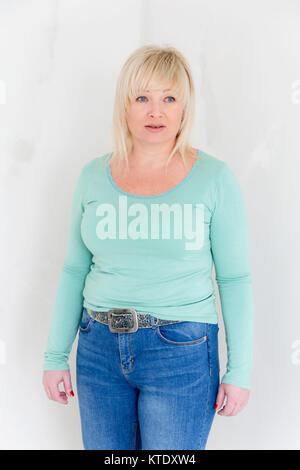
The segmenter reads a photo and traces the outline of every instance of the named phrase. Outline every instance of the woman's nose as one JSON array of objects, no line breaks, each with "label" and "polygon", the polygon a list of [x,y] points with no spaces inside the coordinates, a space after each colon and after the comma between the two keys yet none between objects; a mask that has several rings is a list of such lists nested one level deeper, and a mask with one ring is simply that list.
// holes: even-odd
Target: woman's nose
[{"label": "woman's nose", "polygon": [[161,116],[162,114],[162,112],[159,105],[153,105],[149,113],[150,116]]}]

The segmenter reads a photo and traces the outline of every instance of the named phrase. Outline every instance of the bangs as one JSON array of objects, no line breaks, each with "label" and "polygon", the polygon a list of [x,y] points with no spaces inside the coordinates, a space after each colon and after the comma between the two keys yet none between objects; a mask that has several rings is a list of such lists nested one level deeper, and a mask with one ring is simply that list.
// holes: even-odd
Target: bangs
[{"label": "bangs", "polygon": [[174,60],[174,55],[169,53],[156,55],[149,57],[133,71],[130,77],[127,89],[128,94],[127,99],[132,102],[139,94],[147,89],[154,88],[160,88],[164,89],[171,88],[170,94],[174,93],[180,102],[181,101],[185,105],[188,99],[189,85],[187,75],[185,71],[179,62]]}]

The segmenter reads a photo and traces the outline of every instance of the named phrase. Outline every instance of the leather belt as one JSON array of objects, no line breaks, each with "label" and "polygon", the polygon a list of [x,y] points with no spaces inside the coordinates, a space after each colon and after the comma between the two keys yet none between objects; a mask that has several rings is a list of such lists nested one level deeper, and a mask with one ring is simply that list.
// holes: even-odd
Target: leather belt
[{"label": "leather belt", "polygon": [[101,323],[108,325],[111,332],[119,333],[123,333],[136,332],[140,328],[152,328],[156,326],[160,326],[168,324],[179,323],[182,321],[169,320],[165,320],[154,317],[150,314],[146,313],[137,313],[135,309],[131,308],[120,308],[112,309],[108,311],[93,311],[90,309],[86,308],[89,315],[95,320]]}]

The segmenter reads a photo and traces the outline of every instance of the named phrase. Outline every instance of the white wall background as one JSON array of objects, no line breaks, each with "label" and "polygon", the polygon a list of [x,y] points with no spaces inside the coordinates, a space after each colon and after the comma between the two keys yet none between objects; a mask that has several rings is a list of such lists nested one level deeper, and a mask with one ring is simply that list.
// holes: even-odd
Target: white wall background
[{"label": "white wall background", "polygon": [[[227,162],[236,173],[242,186],[247,201],[250,229],[250,252],[255,303],[255,336],[252,392],[248,406],[236,417],[216,416],[206,449],[300,449],[300,403],[299,399],[300,373],[299,269],[300,201],[299,177],[300,71],[300,2],[296,0],[110,0],[0,0],[0,56],[1,236],[0,412],[0,449],[82,449],[75,376],[76,338],[70,358],[74,395],[67,407],[48,400],[42,386],[42,365],[46,339],[49,331],[56,288],[66,250],[68,217],[75,183],[82,166],[87,161],[111,150],[110,129],[116,80],[122,64],[133,49],[145,43],[172,44],[183,52],[191,65],[196,87],[197,115],[191,143]],[[220,318],[220,357],[222,374],[227,363],[223,324]]]}]

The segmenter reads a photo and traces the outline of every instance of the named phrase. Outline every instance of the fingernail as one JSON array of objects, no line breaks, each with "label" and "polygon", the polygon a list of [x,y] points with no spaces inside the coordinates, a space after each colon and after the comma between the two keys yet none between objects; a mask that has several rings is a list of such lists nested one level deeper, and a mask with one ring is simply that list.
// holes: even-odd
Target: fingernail
[{"label": "fingernail", "polygon": [[215,404],[214,409],[216,410],[218,408],[218,404]]},{"label": "fingernail", "polygon": [[72,390],[71,389],[70,394],[73,398],[74,396],[74,394]]}]

